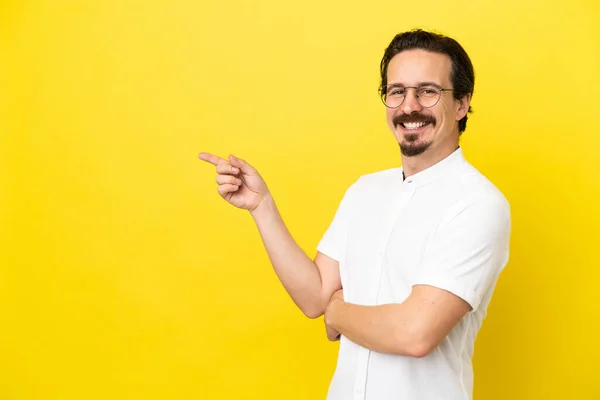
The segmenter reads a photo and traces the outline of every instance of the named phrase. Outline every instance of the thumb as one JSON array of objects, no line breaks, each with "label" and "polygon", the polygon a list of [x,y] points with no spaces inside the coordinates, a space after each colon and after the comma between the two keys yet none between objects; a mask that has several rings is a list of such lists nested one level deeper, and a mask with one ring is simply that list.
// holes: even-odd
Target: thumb
[{"label": "thumb", "polygon": [[229,158],[230,163],[235,167],[239,168],[243,173],[250,174],[255,174],[256,170],[249,164],[247,162],[232,155],[230,155]]}]

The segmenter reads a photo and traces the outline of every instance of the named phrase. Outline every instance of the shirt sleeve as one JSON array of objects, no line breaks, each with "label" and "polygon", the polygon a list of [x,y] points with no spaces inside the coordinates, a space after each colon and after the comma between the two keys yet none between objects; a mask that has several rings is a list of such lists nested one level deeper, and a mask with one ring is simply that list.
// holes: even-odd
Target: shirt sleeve
[{"label": "shirt sleeve", "polygon": [[340,262],[346,250],[346,242],[349,223],[351,214],[350,207],[350,197],[353,185],[345,193],[337,209],[332,221],[322,237],[317,247],[317,251],[339,262]]},{"label": "shirt sleeve", "polygon": [[452,293],[466,301],[472,308],[473,312],[478,309],[482,299],[495,282],[500,273],[508,262],[511,225],[510,210],[507,202],[480,195],[458,204],[438,227],[426,249],[419,271],[412,283],[434,286]]}]

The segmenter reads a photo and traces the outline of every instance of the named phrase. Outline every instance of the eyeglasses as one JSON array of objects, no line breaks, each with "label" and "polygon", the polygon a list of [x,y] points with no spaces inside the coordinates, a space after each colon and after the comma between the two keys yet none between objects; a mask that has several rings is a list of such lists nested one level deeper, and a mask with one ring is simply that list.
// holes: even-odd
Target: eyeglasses
[{"label": "eyeglasses", "polygon": [[452,91],[453,89],[444,88],[431,84],[423,84],[425,85],[413,86],[391,85],[380,91],[381,98],[386,107],[391,108],[397,108],[401,106],[406,97],[407,90],[411,88],[415,90],[415,95],[418,102],[423,108],[430,108],[436,105],[440,100],[442,92],[447,91]]}]

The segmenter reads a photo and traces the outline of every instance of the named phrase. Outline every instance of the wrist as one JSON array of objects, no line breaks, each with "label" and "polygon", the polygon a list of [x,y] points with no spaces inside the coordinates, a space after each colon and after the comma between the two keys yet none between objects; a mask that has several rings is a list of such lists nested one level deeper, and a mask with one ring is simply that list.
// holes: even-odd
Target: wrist
[{"label": "wrist", "polygon": [[338,331],[341,329],[340,324],[340,319],[341,321],[340,315],[346,303],[340,298],[334,297],[330,302],[325,313],[325,321],[327,325],[333,328]]},{"label": "wrist", "polygon": [[255,220],[263,218],[268,215],[273,213],[276,209],[275,203],[273,198],[270,193],[267,193],[261,200],[259,203],[254,209],[250,210],[250,214]]}]

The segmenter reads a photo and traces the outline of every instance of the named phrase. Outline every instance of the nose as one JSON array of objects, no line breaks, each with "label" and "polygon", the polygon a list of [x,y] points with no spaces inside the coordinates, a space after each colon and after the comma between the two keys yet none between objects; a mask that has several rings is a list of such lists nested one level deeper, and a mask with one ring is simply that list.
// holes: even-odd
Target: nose
[{"label": "nose", "polygon": [[403,102],[400,107],[401,111],[406,114],[410,114],[413,112],[422,110],[422,106],[420,105],[416,96],[416,89],[411,87],[409,91],[409,88],[406,88],[405,98]]}]

